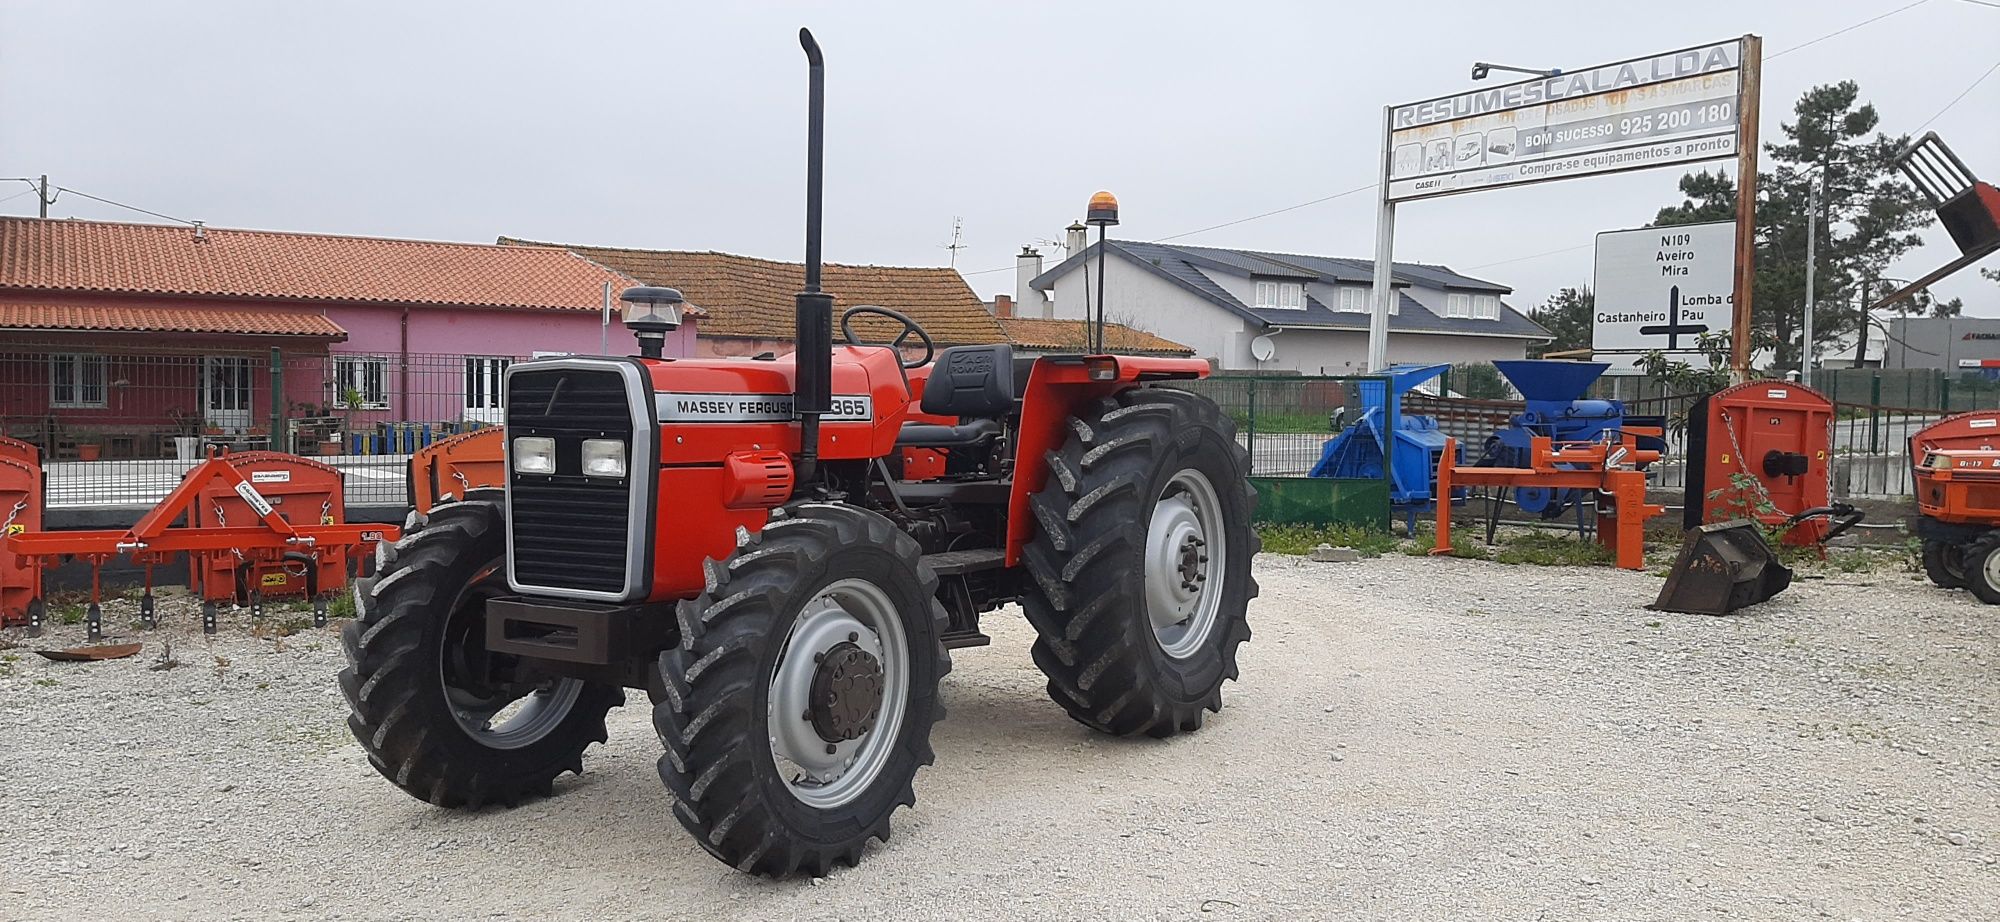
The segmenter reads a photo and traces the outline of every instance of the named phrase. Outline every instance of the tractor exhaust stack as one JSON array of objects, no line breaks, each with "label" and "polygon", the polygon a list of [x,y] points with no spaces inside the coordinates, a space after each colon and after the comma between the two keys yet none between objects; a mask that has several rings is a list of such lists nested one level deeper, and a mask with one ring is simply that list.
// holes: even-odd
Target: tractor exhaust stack
[{"label": "tractor exhaust stack", "polygon": [[809,62],[809,117],[806,202],[805,288],[795,296],[795,375],[794,411],[800,422],[800,450],[796,462],[797,482],[803,490],[815,478],[821,416],[830,410],[830,393],[833,295],[821,291],[821,226],[824,100],[824,63],[820,47],[808,29],[802,28],[798,37]]}]

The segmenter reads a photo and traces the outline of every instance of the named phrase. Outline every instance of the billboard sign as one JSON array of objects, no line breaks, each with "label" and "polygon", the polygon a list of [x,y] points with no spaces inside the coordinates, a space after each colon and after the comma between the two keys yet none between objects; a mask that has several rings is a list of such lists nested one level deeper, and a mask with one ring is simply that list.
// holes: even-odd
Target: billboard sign
[{"label": "billboard sign", "polygon": [[1389,108],[1387,201],[1394,202],[1545,181],[1733,157],[1738,149],[1743,41],[1739,39]]},{"label": "billboard sign", "polygon": [[[1592,349],[1599,353],[1662,351],[1672,353],[1695,352],[1702,333],[1729,333],[1733,312],[1735,226],[1733,222],[1711,223],[1602,232],[1596,236]],[[1637,373],[1628,362],[1614,362],[1610,373]]]}]

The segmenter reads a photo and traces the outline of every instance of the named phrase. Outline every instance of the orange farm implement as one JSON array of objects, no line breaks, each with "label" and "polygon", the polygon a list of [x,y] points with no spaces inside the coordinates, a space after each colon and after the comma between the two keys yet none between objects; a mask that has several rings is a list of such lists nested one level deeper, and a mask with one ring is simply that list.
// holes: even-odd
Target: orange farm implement
[{"label": "orange farm implement", "polygon": [[[125,558],[146,571],[140,618],[149,627],[155,623],[151,572],[180,552],[189,555],[190,583],[204,599],[204,630],[214,632],[216,601],[225,597],[249,604],[255,617],[267,590],[303,595],[315,603],[315,624],[325,624],[325,596],[345,581],[347,561],[363,559],[374,544],[399,538],[398,528],[373,523],[343,524],[337,470],[286,454],[255,452],[238,455],[213,454],[189,471],[178,486],[127,530],[44,531],[33,527],[7,531],[3,555],[11,568],[36,572],[72,559],[87,562],[92,570],[92,590],[85,617],[91,640],[101,639],[101,568],[117,558]],[[39,633],[47,607],[38,594],[26,604],[30,633]]]},{"label": "orange farm implement", "polygon": [[[1651,427],[1627,427],[1616,435],[1589,442],[1556,442],[1542,435],[1531,438],[1527,467],[1481,467],[1458,464],[1455,440],[1447,440],[1437,471],[1437,495],[1444,496],[1454,487],[1479,485],[1523,489],[1594,491],[1596,495],[1596,530],[1599,543],[1613,553],[1617,567],[1636,570],[1644,568],[1643,533],[1646,519],[1664,512],[1664,507],[1646,503],[1646,473],[1637,466],[1658,461],[1659,452],[1638,447],[1640,437],[1660,438],[1660,429]],[[1451,552],[1450,503],[1437,503],[1436,555]]]}]

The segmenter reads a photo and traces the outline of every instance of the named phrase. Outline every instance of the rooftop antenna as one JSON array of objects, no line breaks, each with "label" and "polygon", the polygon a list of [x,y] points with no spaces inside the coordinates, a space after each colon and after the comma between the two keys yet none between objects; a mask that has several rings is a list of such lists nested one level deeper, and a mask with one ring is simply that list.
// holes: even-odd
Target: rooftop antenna
[{"label": "rooftop antenna", "polygon": [[952,241],[948,244],[939,246],[950,251],[950,260],[949,265],[954,269],[957,251],[970,247],[961,243],[962,218],[954,215],[953,222]]}]

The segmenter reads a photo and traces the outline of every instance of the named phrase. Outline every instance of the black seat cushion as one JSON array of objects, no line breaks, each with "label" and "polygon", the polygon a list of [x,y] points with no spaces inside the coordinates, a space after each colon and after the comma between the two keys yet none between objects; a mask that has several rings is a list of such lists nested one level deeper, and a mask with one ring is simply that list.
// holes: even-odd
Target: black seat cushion
[{"label": "black seat cushion", "polygon": [[946,448],[975,446],[996,439],[1004,429],[1000,423],[990,418],[975,418],[958,425],[945,425],[913,422],[905,423],[899,431],[896,443],[899,447],[920,448]]},{"label": "black seat cushion", "polygon": [[1011,412],[1016,397],[1013,352],[1010,344],[949,347],[941,351],[935,360],[922,397],[921,408],[927,414],[961,417],[999,417]]}]

